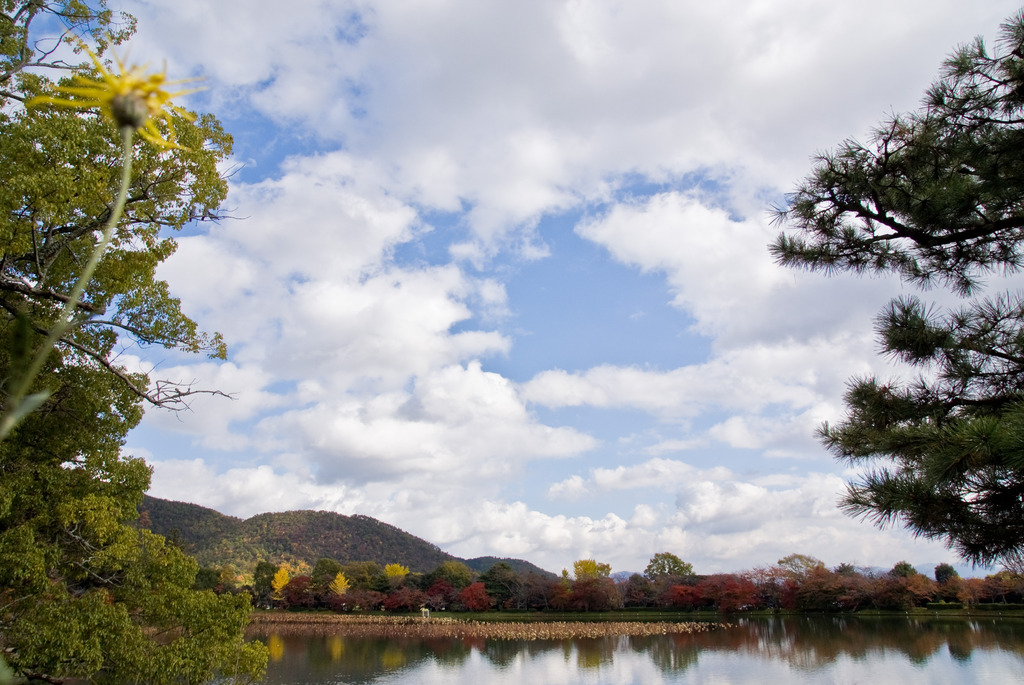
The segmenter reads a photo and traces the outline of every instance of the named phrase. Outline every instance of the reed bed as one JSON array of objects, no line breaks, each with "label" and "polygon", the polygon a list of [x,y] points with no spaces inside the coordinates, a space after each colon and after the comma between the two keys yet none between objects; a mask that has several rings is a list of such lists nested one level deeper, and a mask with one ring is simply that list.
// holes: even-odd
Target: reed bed
[{"label": "reed bed", "polygon": [[303,614],[259,614],[253,616],[249,629],[252,634],[303,635],[330,635],[362,637],[486,639],[497,640],[556,640],[580,638],[599,638],[617,636],[641,636],[697,633],[729,627],[729,624],[701,622],[630,622],[620,621],[598,622],[555,621],[507,622],[487,622],[440,617],[427,619],[410,616],[358,616]]}]

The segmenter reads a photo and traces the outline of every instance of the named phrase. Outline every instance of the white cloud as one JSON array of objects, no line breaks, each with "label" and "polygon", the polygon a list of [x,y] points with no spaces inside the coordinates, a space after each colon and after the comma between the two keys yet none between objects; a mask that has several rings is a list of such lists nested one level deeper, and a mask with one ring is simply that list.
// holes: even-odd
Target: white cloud
[{"label": "white cloud", "polygon": [[[210,74],[214,96],[244,99],[275,120],[293,122],[325,140],[342,141],[356,155],[373,162],[395,192],[414,202],[449,210],[468,202],[470,223],[485,243],[546,213],[606,195],[623,173],[663,179],[705,169],[732,179],[741,205],[753,206],[751,191],[790,183],[817,149],[866,130],[890,109],[913,107],[950,47],[994,26],[1017,7],[1008,0],[970,8],[950,0],[858,3],[820,7],[803,0],[788,0],[763,7],[738,0],[713,4],[656,0],[622,3],[615,0],[555,3],[537,0],[483,5],[465,0],[440,3],[301,1],[286,16],[250,3],[151,0],[141,7],[143,37],[137,49],[162,52],[183,68]],[[853,40],[859,26],[871,25],[871,41]],[[171,40],[188,34],[187,51]]]},{"label": "white cloud", "polygon": [[735,570],[771,563],[791,552],[809,550],[832,565],[845,561],[886,566],[907,555],[911,546],[916,554],[931,554],[935,560],[950,556],[939,544],[919,541],[911,544],[908,535],[900,530],[882,531],[844,516],[835,505],[846,485],[842,477],[821,473],[743,477],[726,468],[698,469],[682,461],[655,459],[630,467],[592,469],[587,478],[575,475],[551,487],[552,494],[599,498],[605,493],[624,490],[671,491],[676,495],[674,512],[638,504],[629,525],[642,530],[633,546],[635,560],[643,555],[643,550],[672,551],[695,563],[701,570]]},{"label": "white cloud", "polygon": [[268,465],[234,468],[219,472],[200,459],[184,460],[149,460],[154,469],[153,485],[148,493],[153,496],[178,501],[197,502],[226,514],[246,517],[267,511],[284,511],[310,508],[330,510],[345,514],[357,513],[364,503],[358,494],[336,485],[330,487],[314,485],[302,471],[278,471]]},{"label": "white cloud", "polygon": [[816,370],[809,362],[822,355],[821,344],[796,344],[782,348],[752,348],[729,353],[703,364],[683,367],[669,371],[646,370],[634,367],[599,366],[582,372],[571,373],[560,370],[544,371],[522,385],[522,394],[527,400],[551,407],[587,405],[601,407],[636,407],[662,416],[693,416],[717,408],[735,410],[758,411],[774,404],[803,409],[821,400],[815,388],[819,383]]},{"label": "white cloud", "polygon": [[[544,371],[520,386],[522,398],[538,405],[555,408],[586,406],[612,411],[624,409],[639,409],[685,431],[684,436],[660,440],[645,449],[653,454],[700,449],[705,450],[719,442],[737,448],[767,450],[768,456],[821,459],[822,451],[812,436],[823,421],[833,420],[842,412],[837,403],[848,377],[871,372],[885,374],[893,371],[884,361],[873,357],[872,332],[866,331],[860,336],[837,334],[808,341],[791,340],[784,344],[748,346],[716,355],[704,363],[666,371],[640,369],[633,367],[602,366],[572,373],[560,370]],[[699,420],[716,420],[708,429],[693,425]]]},{"label": "white cloud", "polygon": [[891,277],[866,280],[828,278],[781,269],[773,261],[767,247],[778,231],[768,226],[766,214],[756,219],[735,220],[726,209],[708,205],[714,199],[695,192],[665,192],[639,200],[616,204],[603,214],[581,222],[576,229],[580,235],[605,247],[616,260],[646,271],[664,272],[673,293],[673,304],[696,318],[695,331],[713,338],[719,350],[742,345],[769,345],[825,334],[839,328],[870,329],[871,318],[899,285]]},{"label": "white cloud", "polygon": [[510,382],[496,374],[482,371],[478,362],[463,366],[450,366],[418,378],[410,392],[379,393],[361,400],[354,398],[344,402],[324,400],[308,408],[286,412],[261,422],[256,433],[271,436],[290,436],[285,442],[294,450],[308,455],[321,483],[342,480],[358,482],[419,480],[425,488],[476,487],[481,479],[495,483],[519,472],[526,460],[575,456],[597,445],[593,438],[573,429],[545,426],[529,415]]},{"label": "white cloud", "polygon": [[231,362],[223,363],[204,363],[157,368],[151,372],[152,376],[200,391],[217,390],[216,394],[199,393],[188,399],[188,407],[183,414],[167,411],[154,410],[147,413],[146,419],[151,425],[168,430],[179,431],[192,436],[205,447],[220,450],[248,450],[254,445],[250,437],[233,431],[233,423],[248,421],[270,411],[283,409],[291,398],[265,390],[270,378],[264,369],[252,365],[241,367]]},{"label": "white cloud", "polygon": [[683,484],[702,479],[711,482],[731,478],[732,474],[726,468],[718,467],[702,471],[683,461],[659,458],[655,458],[638,465],[591,469],[589,478],[585,479],[578,475],[571,476],[566,480],[551,486],[549,493],[552,497],[563,496],[579,497],[583,495],[616,490],[646,489],[675,491]]}]

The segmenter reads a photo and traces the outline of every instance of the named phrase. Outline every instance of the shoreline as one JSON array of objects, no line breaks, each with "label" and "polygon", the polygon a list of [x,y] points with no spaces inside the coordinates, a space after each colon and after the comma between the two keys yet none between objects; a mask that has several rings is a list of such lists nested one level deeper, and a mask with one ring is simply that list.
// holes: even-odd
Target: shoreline
[{"label": "shoreline", "polygon": [[251,638],[266,635],[337,635],[342,636],[533,640],[541,640],[682,634],[690,634],[733,627],[729,623],[704,621],[537,621],[482,621],[444,616],[427,618],[411,615],[393,616],[379,615],[299,614],[267,613],[253,614],[246,632]]}]

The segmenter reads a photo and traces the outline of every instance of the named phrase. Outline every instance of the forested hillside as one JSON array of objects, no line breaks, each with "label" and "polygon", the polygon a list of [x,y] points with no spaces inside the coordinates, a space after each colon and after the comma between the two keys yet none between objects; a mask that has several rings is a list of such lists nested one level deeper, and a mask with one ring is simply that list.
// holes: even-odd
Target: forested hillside
[{"label": "forested hillside", "polygon": [[260,560],[275,563],[294,559],[312,564],[324,556],[341,562],[374,561],[382,566],[392,563],[402,564],[414,572],[429,572],[445,561],[461,561],[478,572],[485,572],[495,563],[503,561],[520,572],[548,573],[524,560],[483,557],[471,560],[462,560],[444,552],[434,545],[386,523],[361,515],[348,516],[326,511],[296,511],[262,514],[243,520],[194,504],[164,500],[146,496],[140,508],[140,525],[173,541],[195,557],[204,566],[234,565],[238,570],[251,571]]},{"label": "forested hillside", "polygon": [[490,556],[484,556],[471,559],[462,560],[469,568],[478,573],[485,573],[498,563],[506,563],[512,570],[521,575],[525,575],[531,573],[535,573],[545,576],[554,576],[556,575],[537,566],[527,561],[519,559],[501,558]]}]

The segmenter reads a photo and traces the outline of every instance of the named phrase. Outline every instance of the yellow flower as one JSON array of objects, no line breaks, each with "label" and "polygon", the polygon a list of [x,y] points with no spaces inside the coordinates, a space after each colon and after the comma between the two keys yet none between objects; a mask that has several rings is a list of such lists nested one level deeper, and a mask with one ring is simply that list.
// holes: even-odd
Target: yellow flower
[{"label": "yellow flower", "polygon": [[[191,121],[195,116],[170,102],[173,97],[197,91],[196,89],[167,92],[164,87],[197,80],[193,79],[167,81],[164,72],[146,75],[146,65],[140,67],[133,65],[127,67],[115,53],[114,57],[120,73],[111,73],[93,52],[83,45],[102,78],[98,81],[75,73],[72,78],[80,85],[74,86],[55,86],[54,91],[76,97],[72,99],[47,96],[36,96],[26,104],[30,107],[45,103],[65,107],[89,109],[97,108],[120,127],[130,127],[138,132],[143,138],[160,147],[185,149],[174,141],[176,137],[170,113],[177,114]],[[163,120],[168,132],[165,138],[157,124]]]}]

